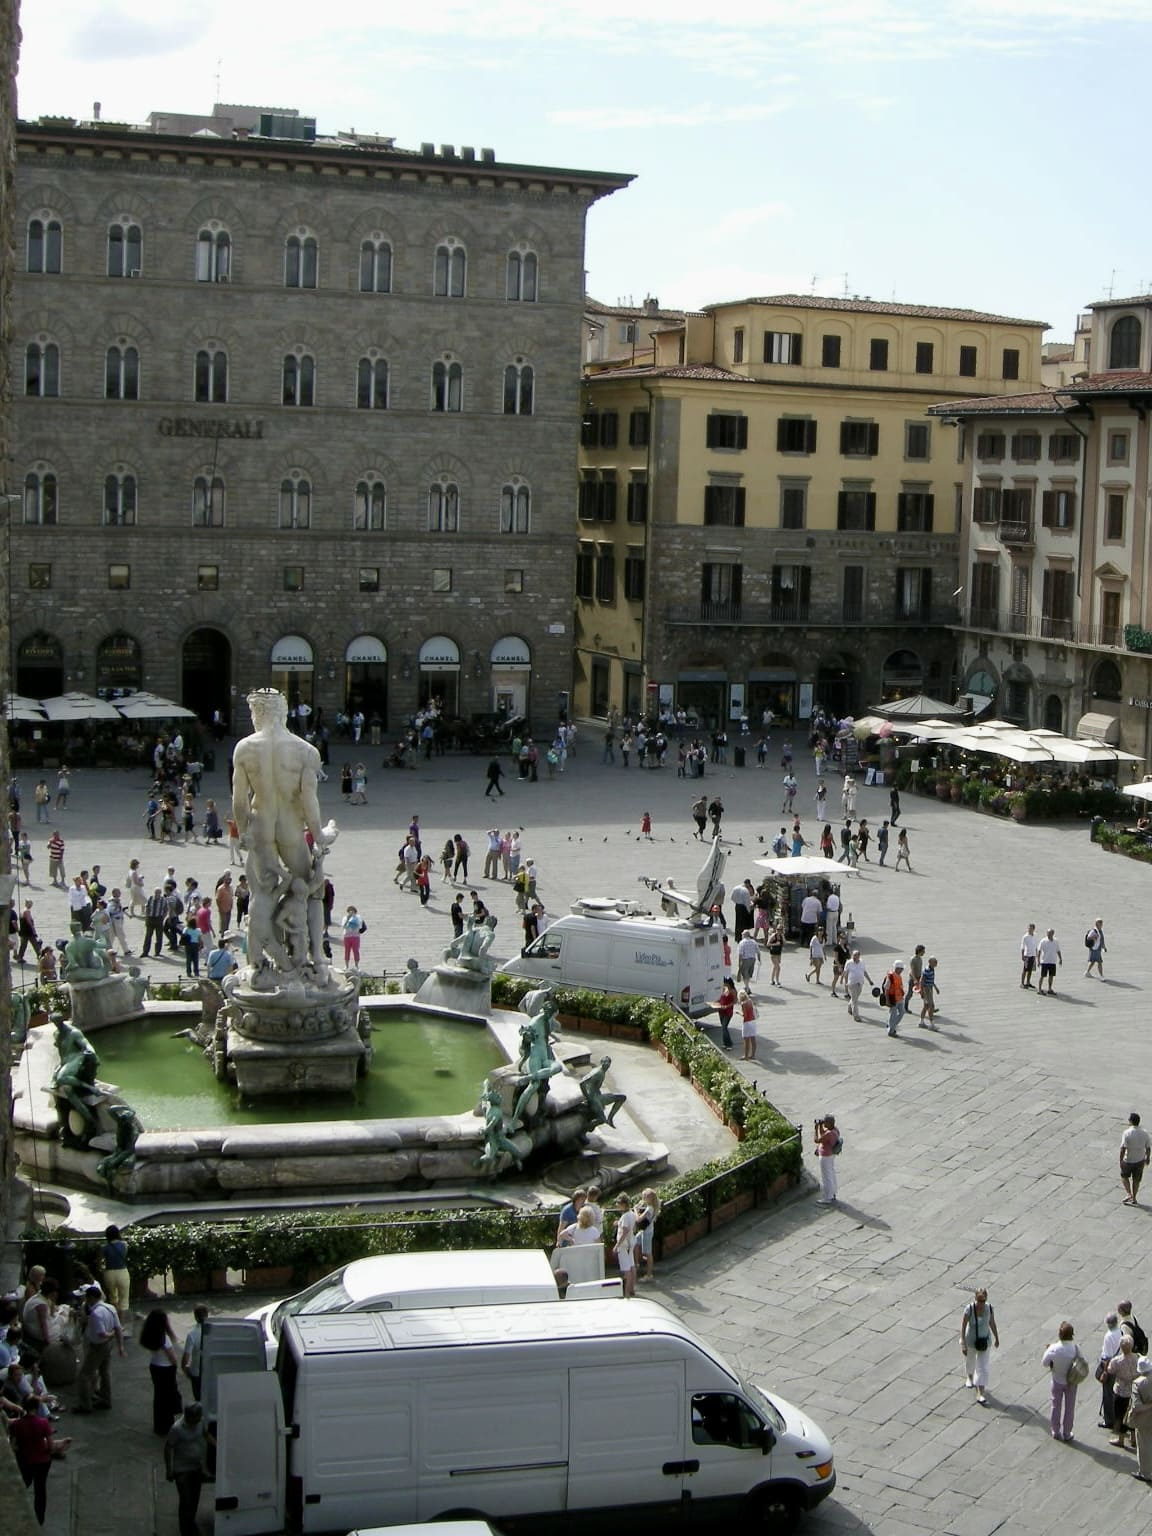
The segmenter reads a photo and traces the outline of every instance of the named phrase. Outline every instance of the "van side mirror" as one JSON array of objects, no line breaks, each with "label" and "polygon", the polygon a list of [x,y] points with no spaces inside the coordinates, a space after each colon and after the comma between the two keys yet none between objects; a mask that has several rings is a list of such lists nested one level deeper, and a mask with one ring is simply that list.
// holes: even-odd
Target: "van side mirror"
[{"label": "van side mirror", "polygon": [[753,1442],[760,1445],[763,1455],[767,1456],[772,1450],[776,1442],[776,1432],[769,1426],[765,1425],[755,1432]]}]

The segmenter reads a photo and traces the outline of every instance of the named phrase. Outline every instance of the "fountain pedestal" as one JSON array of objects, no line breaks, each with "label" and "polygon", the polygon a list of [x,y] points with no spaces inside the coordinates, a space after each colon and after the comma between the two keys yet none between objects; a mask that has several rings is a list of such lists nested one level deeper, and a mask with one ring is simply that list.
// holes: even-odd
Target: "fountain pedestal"
[{"label": "fountain pedestal", "polygon": [[350,1093],[371,1059],[371,1046],[358,1029],[358,980],[334,971],[324,985],[297,978],[268,991],[242,979],[231,988],[224,1013],[225,1025],[223,1047],[229,1076],[245,1097],[303,1093]]},{"label": "fountain pedestal", "polygon": [[66,983],[71,998],[71,1014],[74,1024],[83,1032],[126,1021],[144,1015],[144,1000],[148,984],[136,969],[135,974],[112,974],[89,980],[68,979]]}]

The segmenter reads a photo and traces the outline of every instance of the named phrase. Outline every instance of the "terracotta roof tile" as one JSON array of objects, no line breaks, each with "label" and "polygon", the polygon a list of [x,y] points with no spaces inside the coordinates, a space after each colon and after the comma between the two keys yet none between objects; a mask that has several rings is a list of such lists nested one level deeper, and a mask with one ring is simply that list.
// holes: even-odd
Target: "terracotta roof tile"
[{"label": "terracotta roof tile", "polygon": [[742,384],[754,384],[758,382],[747,377],[713,365],[638,366],[625,365],[617,367],[598,368],[585,376],[585,383],[601,379],[640,378],[666,378],[696,380]]},{"label": "terracotta roof tile", "polygon": [[1100,374],[1088,375],[1065,386],[1069,392],[1078,397],[1084,395],[1142,393],[1152,391],[1152,372],[1136,370],[1114,370]]},{"label": "terracotta roof tile", "polygon": [[1049,323],[959,308],[880,302],[867,299],[846,299],[807,295],[785,294],[770,296],[754,296],[741,300],[723,301],[706,307],[705,312],[724,307],[745,304],[811,309],[837,312],[900,316],[928,319],[942,319],[976,323],[994,323],[1049,328]]},{"label": "terracotta roof tile", "polygon": [[959,400],[939,404],[928,408],[927,414],[944,417],[959,417],[983,415],[1059,415],[1075,407],[1076,401],[1069,393],[1057,391],[1041,391],[1010,396],[998,396]]},{"label": "terracotta roof tile", "polygon": [[1152,304],[1152,294],[1145,293],[1141,295],[1119,298],[1094,301],[1087,306],[1090,310],[1100,308],[1130,307],[1145,306]]}]

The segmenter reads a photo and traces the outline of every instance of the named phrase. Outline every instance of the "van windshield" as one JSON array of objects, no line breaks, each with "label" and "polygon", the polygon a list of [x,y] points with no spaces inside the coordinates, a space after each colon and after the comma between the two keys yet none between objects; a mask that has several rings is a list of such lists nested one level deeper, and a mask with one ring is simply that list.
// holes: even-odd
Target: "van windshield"
[{"label": "van windshield", "polygon": [[779,1434],[785,1432],[786,1426],[785,1419],[759,1388],[747,1381],[742,1381],[741,1386],[749,1402],[757,1409],[766,1424],[770,1426]]},{"label": "van windshield", "polygon": [[271,1316],[271,1332],[278,1338],[284,1319],[300,1313],[328,1313],[344,1311],[351,1306],[352,1300],[343,1284],[344,1271],[341,1270],[317,1282],[295,1295],[281,1302]]}]

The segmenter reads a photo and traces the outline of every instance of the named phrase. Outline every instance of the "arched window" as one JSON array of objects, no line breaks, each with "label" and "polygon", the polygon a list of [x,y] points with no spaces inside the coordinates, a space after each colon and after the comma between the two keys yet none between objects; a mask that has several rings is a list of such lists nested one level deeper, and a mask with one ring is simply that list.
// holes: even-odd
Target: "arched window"
[{"label": "arched window", "polygon": [[1092,673],[1092,693],[1094,698],[1116,701],[1122,698],[1122,677],[1119,667],[1112,660],[1106,659],[1099,662]]},{"label": "arched window", "polygon": [[137,347],[122,342],[109,347],[106,352],[105,383],[105,398],[112,400],[139,400],[139,355]]},{"label": "arched window", "polygon": [[139,277],[142,267],[142,231],[139,225],[126,219],[110,223],[107,239],[107,275],[111,277]]},{"label": "arched window", "polygon": [[140,644],[128,633],[118,632],[107,637],[99,646],[96,653],[96,692],[101,697],[118,696],[126,691],[139,690],[142,679]]},{"label": "arched window", "polygon": [[501,495],[500,530],[501,534],[530,534],[531,496],[529,486],[516,479],[503,487]]},{"label": "arched window", "polygon": [[212,403],[225,403],[228,398],[229,366],[227,353],[223,350],[201,349],[196,352],[194,379],[194,397],[197,402]]},{"label": "arched window", "polygon": [[47,275],[59,274],[62,270],[62,225],[59,219],[49,216],[41,216],[30,220],[27,229],[26,258],[26,269],[28,273]]},{"label": "arched window", "polygon": [[519,357],[505,368],[503,404],[504,414],[532,415],[534,407],[534,369]]},{"label": "arched window", "polygon": [[232,246],[229,232],[214,221],[210,226],[200,230],[197,238],[196,253],[196,280],[203,282],[230,282]]},{"label": "arched window", "polygon": [[376,478],[368,478],[358,481],[355,490],[353,516],[353,531],[382,531],[386,526],[387,496],[384,482]]},{"label": "arched window", "polygon": [[60,393],[60,349],[54,342],[36,341],[26,347],[25,396],[42,397],[58,397]]},{"label": "arched window", "polygon": [[134,526],[137,519],[137,481],[133,474],[121,471],[106,475],[104,484],[103,525],[107,527]]},{"label": "arched window", "polygon": [[28,473],[24,479],[24,525],[56,526],[58,519],[58,481],[55,473],[47,469],[38,469]]},{"label": "arched window", "polygon": [[306,529],[310,528],[312,489],[310,481],[297,471],[281,481],[279,501],[279,525],[281,529]]},{"label": "arched window", "polygon": [[315,289],[318,284],[318,246],[316,238],[304,230],[287,237],[285,248],[285,287]]},{"label": "arched window", "polygon": [[298,352],[284,356],[282,396],[284,405],[304,407],[312,407],[315,402],[315,360],[306,353]]},{"label": "arched window", "polygon": [[440,481],[430,485],[428,501],[428,528],[430,532],[451,533],[459,532],[460,497],[458,485],[447,481]]},{"label": "arched window", "polygon": [[534,252],[525,250],[510,251],[507,260],[506,295],[509,300],[527,302],[535,302],[538,295],[538,258]]},{"label": "arched window", "polygon": [[386,409],[388,405],[388,391],[389,373],[388,364],[385,359],[369,355],[359,359],[357,377],[357,407],[361,409]]},{"label": "arched window", "polygon": [[224,479],[216,474],[206,472],[195,477],[193,485],[192,508],[192,526],[198,528],[224,526],[226,493]]},{"label": "arched window", "polygon": [[454,238],[450,238],[436,248],[434,268],[434,295],[445,297],[464,297],[466,290],[466,267],[467,261],[465,248]]},{"label": "arched window", "polygon": [[433,365],[432,376],[432,410],[438,412],[458,412],[462,410],[462,397],[463,379],[462,366],[459,362],[449,361],[438,361]]},{"label": "arched window", "polygon": [[392,286],[392,249],[390,244],[380,236],[373,236],[362,240],[360,251],[359,286],[361,292],[372,293],[390,293]]},{"label": "arched window", "polygon": [[1137,317],[1132,315],[1126,315],[1116,320],[1111,330],[1108,368],[1113,369],[1137,369],[1140,365],[1140,357],[1142,333],[1141,323]]}]

